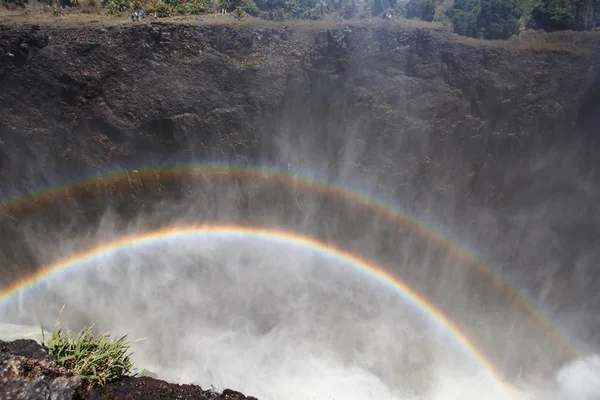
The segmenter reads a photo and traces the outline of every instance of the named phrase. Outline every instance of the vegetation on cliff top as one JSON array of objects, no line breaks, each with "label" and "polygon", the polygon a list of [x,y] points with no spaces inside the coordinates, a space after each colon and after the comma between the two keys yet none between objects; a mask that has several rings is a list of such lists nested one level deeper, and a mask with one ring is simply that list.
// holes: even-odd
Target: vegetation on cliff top
[{"label": "vegetation on cliff top", "polygon": [[67,332],[63,332],[58,319],[49,338],[46,342],[44,328],[42,324],[42,345],[46,346],[51,354],[57,357],[58,362],[75,374],[83,378],[88,384],[90,388],[115,382],[125,376],[137,376],[133,371],[134,367],[129,349],[134,342],[130,343],[126,342],[127,335],[112,341],[107,340],[111,334],[105,333],[95,337],[92,332],[93,326],[82,329],[74,339]]},{"label": "vegetation on cliff top", "polygon": [[451,8],[444,12],[446,16],[451,19],[454,30],[459,35],[475,37],[482,37],[486,39],[506,39],[518,33],[523,26],[534,29],[540,29],[549,31],[558,30],[590,30],[600,26],[600,0],[456,0]]},{"label": "vegetation on cliff top", "polygon": [[589,30],[600,26],[600,0],[539,0],[535,4],[531,12],[531,17],[529,21],[529,26],[549,31],[562,30]]},{"label": "vegetation on cliff top", "polygon": [[318,20],[328,16],[340,17],[346,19],[358,19],[374,17],[389,19],[397,17],[415,18],[427,21],[449,21],[457,35],[488,39],[507,39],[517,34],[524,28],[549,31],[566,30],[591,30],[600,27],[600,0],[387,0],[0,0],[5,7],[26,7],[29,1],[38,1],[59,15],[63,7],[92,8],[111,15],[119,15],[137,10],[153,13],[158,17],[167,17],[179,15],[194,15],[225,12],[241,17],[247,15],[274,21],[293,19]]}]

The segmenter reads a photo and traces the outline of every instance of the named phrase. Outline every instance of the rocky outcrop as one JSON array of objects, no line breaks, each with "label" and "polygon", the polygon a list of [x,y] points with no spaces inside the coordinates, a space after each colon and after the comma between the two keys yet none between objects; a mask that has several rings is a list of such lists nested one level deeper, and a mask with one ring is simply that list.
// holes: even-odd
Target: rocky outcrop
[{"label": "rocky outcrop", "polygon": [[184,385],[172,384],[152,378],[143,377],[141,378],[125,378],[121,383],[108,385],[85,394],[84,399],[89,400],[114,399],[152,399],[169,400],[173,399],[194,400],[257,400],[255,397],[247,396],[239,392],[227,388],[221,393],[210,390],[206,391],[195,385]]},{"label": "rocky outcrop", "polygon": [[195,385],[178,385],[147,377],[131,378],[123,378],[120,382],[88,391],[83,389],[84,385],[81,378],[75,376],[59,364],[54,357],[48,354],[47,349],[33,340],[25,339],[20,339],[10,342],[0,341],[0,398],[4,399],[27,400],[55,400],[138,399],[167,400],[173,399],[196,400],[258,400],[227,388],[221,393],[211,390],[204,390],[200,387]]},{"label": "rocky outcrop", "polygon": [[75,376],[57,363],[54,357],[50,356],[45,349],[33,340],[20,339],[12,342],[0,341],[0,397],[7,399],[23,399],[42,400],[59,399],[72,400],[80,398],[78,394],[82,386],[82,379]]}]

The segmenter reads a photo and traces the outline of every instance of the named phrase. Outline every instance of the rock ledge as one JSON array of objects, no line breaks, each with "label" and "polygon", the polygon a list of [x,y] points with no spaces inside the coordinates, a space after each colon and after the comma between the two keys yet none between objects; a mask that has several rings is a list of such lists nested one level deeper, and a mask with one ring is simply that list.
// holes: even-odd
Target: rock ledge
[{"label": "rock ledge", "polygon": [[116,399],[123,400],[142,399],[165,400],[169,399],[196,400],[258,400],[231,389],[227,389],[220,393],[210,390],[204,390],[198,385],[179,385],[148,377],[125,378],[117,383],[94,389],[90,391],[85,391],[82,379],[74,375],[59,364],[54,356],[50,355],[45,347],[30,339],[20,339],[9,342],[0,340],[0,398],[4,399],[33,400],[71,400]]}]

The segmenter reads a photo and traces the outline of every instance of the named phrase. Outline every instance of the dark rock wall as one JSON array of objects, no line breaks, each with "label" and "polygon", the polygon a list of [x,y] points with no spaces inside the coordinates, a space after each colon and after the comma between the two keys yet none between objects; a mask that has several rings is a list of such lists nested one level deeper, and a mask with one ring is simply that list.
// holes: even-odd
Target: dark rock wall
[{"label": "dark rock wall", "polygon": [[[391,170],[401,171],[415,159],[430,158],[428,190],[439,181],[455,185],[453,196],[466,190],[470,197],[505,205],[529,198],[531,193],[521,189],[520,173],[530,161],[553,150],[578,152],[578,166],[589,171],[597,144],[596,127],[600,113],[597,87],[600,81],[597,55],[517,50],[454,43],[433,32],[354,26],[325,32],[283,29],[153,25],[127,28],[2,28],[0,71],[2,90],[0,94],[3,184],[19,185],[24,177],[42,174],[63,178],[75,168],[91,170],[193,157],[252,162],[279,154],[274,138],[287,133],[286,141],[303,141],[325,152],[332,168],[341,168],[339,160],[351,138],[363,142],[352,158],[359,165],[372,165],[372,158],[389,158]],[[401,175],[404,180],[417,186],[423,167]],[[41,173],[35,166],[48,163]],[[459,183],[457,176],[469,176]]]}]

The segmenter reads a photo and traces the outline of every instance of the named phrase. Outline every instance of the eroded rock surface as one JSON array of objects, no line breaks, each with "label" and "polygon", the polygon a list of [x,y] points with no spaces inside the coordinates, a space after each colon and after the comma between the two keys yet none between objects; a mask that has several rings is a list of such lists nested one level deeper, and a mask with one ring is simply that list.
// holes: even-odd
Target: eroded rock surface
[{"label": "eroded rock surface", "polygon": [[74,375],[58,364],[56,358],[48,354],[47,349],[35,341],[28,339],[20,339],[10,342],[0,341],[0,398],[18,400],[92,400],[109,399],[130,400],[137,399],[168,400],[172,399],[193,400],[258,400],[228,388],[221,393],[210,390],[203,390],[200,386],[174,384],[148,377],[130,378],[124,378],[121,382],[94,389],[90,391],[85,391],[82,379]]},{"label": "eroded rock surface", "polygon": [[0,398],[7,399],[30,400],[74,400],[80,398],[78,392],[82,386],[82,379],[77,377],[58,364],[55,358],[47,353],[46,349],[33,340],[25,339],[19,339],[11,342],[0,341]]}]

